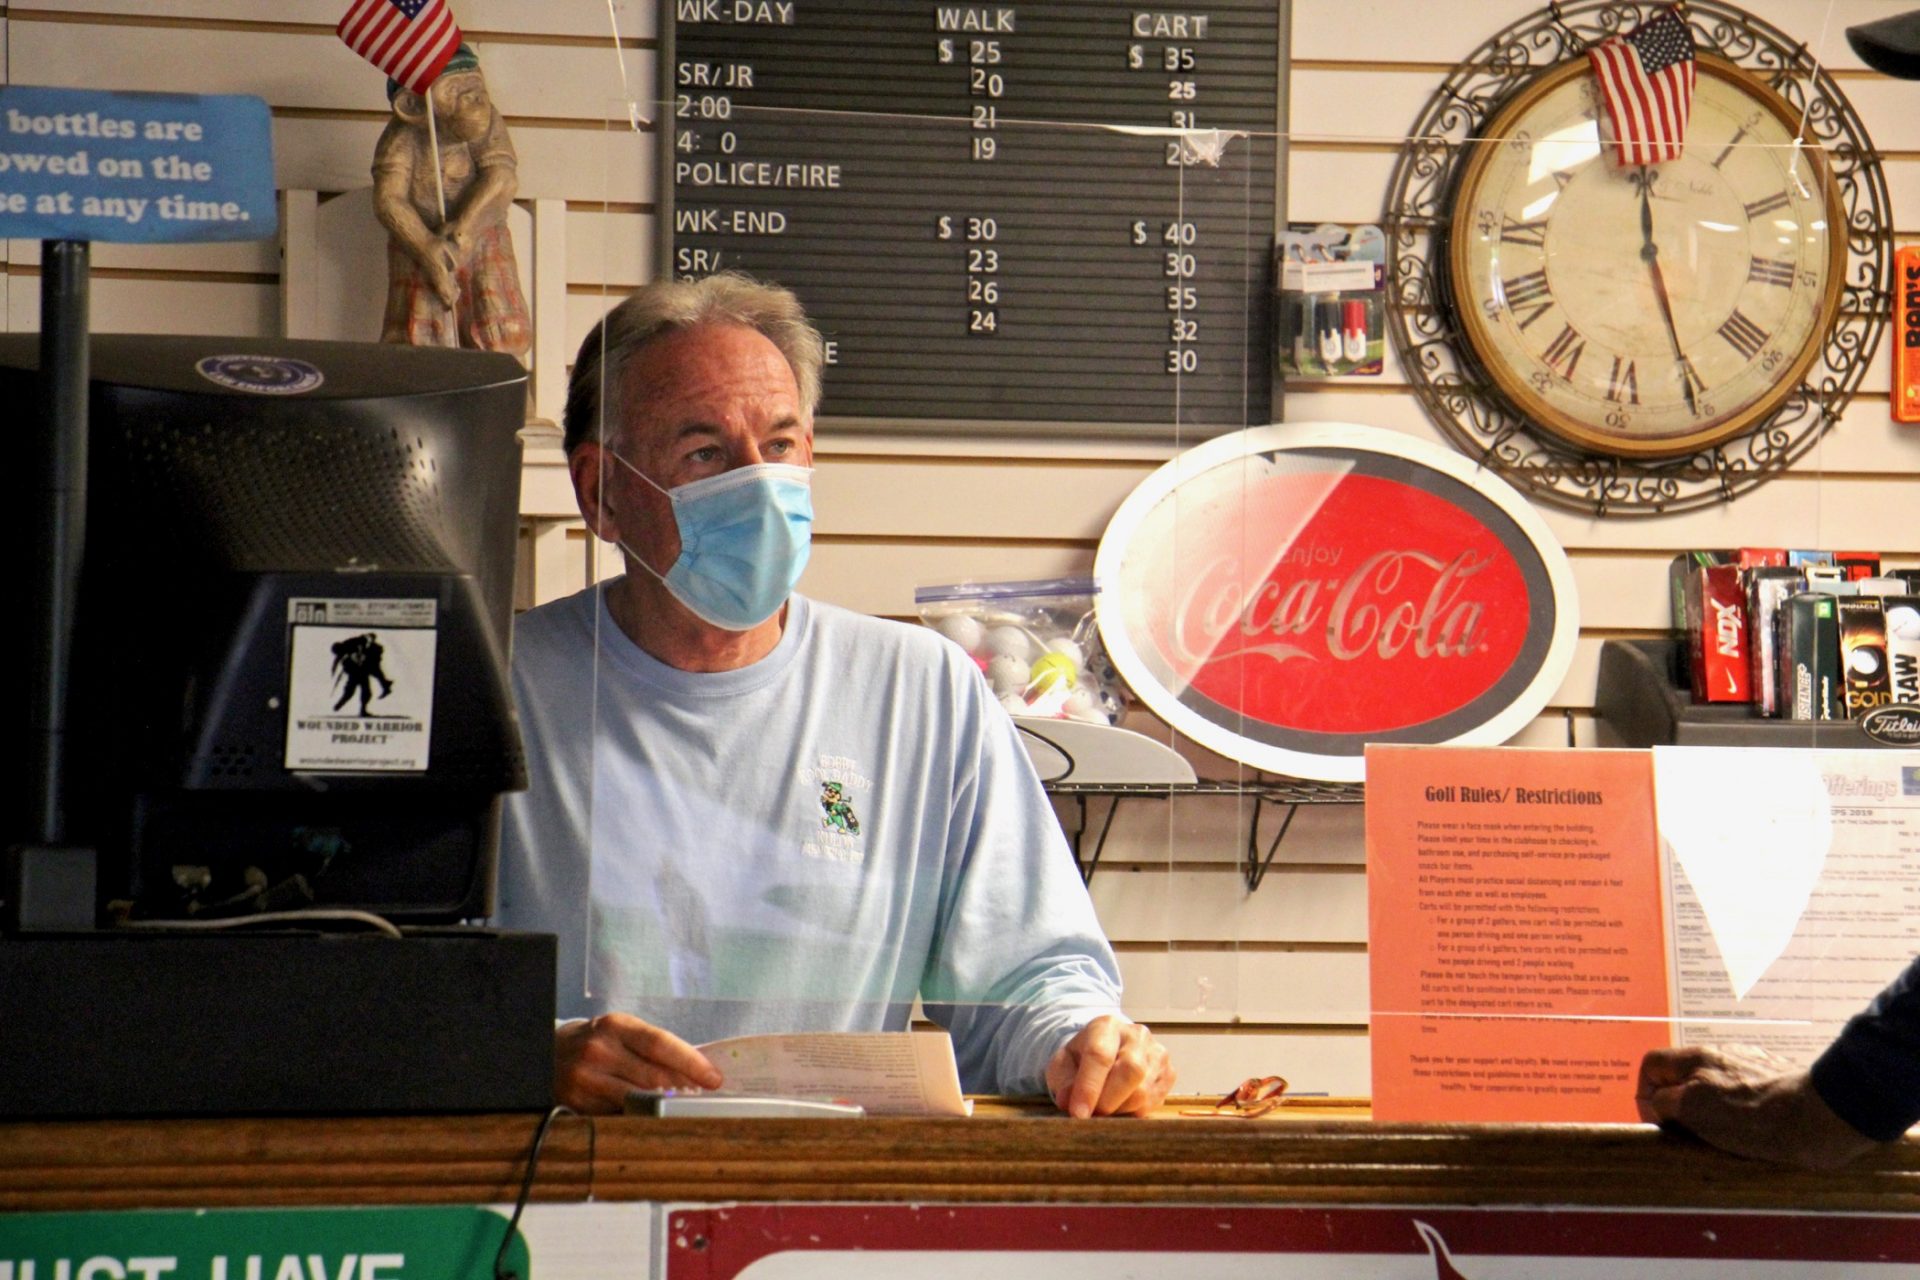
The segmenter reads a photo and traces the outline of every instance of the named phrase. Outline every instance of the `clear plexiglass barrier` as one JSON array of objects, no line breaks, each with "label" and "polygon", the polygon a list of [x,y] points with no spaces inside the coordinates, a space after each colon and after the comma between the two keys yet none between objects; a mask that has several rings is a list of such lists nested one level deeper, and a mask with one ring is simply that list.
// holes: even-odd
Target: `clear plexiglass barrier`
[{"label": "clear plexiglass barrier", "polygon": [[[568,448],[586,516],[591,585],[520,618],[514,660],[535,785],[508,813],[501,918],[561,934],[563,1015],[628,1012],[696,1044],[752,1033],[949,1027],[968,1090],[1041,1092],[1050,1055],[1090,1016],[1116,1008],[1153,1030],[1194,1095],[1278,1075],[1293,1098],[1371,1098],[1379,1119],[1633,1120],[1639,1058],[1654,1047],[1754,1043],[1803,1069],[1915,954],[1919,923],[1920,715],[1920,547],[1910,509],[1920,444],[1889,412],[1895,196],[1920,180],[1911,91],[1861,64],[1843,34],[1859,6],[1696,4],[1636,50],[1650,78],[1618,90],[1588,52],[1662,18],[1656,5],[1436,6],[1393,0],[1362,30],[1331,3],[1223,6],[1198,30],[1097,3],[962,10],[917,3],[861,19],[796,0],[789,21],[706,23],[695,5],[659,34],[658,93],[608,107],[607,190],[650,194],[601,206],[604,287],[572,296],[577,361]],[[632,285],[732,272],[794,291],[820,339],[700,322],[629,349]],[[723,318],[772,314],[751,287],[698,285],[660,314],[724,299]]]}]

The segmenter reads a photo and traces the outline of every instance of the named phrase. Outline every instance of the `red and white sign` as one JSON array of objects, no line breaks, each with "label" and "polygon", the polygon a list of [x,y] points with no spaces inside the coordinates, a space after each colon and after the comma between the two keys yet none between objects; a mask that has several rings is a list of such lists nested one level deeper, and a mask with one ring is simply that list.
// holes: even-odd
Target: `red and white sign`
[{"label": "red and white sign", "polygon": [[1347,424],[1316,423],[1261,427],[1222,437],[1179,455],[1147,478],[1124,502],[1103,536],[1096,561],[1098,623],[1105,648],[1135,694],[1172,727],[1219,754],[1274,773],[1336,781],[1362,780],[1367,742],[1498,744],[1528,724],[1563,680],[1577,640],[1577,600],[1567,559],[1540,517],[1512,487],[1451,450],[1384,430]]},{"label": "red and white sign", "polygon": [[1920,1236],[1911,1217],[1641,1210],[1286,1207],[1135,1205],[949,1205],[758,1203],[723,1206],[669,1206],[666,1213],[664,1276],[669,1280],[858,1280],[911,1276],[923,1280],[1087,1280],[1155,1276],[1200,1280],[1486,1280],[1548,1276],[1569,1280],[1751,1280],[1756,1276],[1874,1277],[1908,1273],[1920,1258]]}]

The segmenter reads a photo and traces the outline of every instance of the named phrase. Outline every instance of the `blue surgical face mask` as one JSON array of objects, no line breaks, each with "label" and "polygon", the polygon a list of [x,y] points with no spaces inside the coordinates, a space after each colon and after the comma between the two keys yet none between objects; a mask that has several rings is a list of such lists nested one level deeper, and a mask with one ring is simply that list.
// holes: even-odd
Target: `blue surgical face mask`
[{"label": "blue surgical face mask", "polygon": [[747,631],[771,619],[787,600],[808,562],[812,517],[810,468],[769,462],[741,467],[666,490],[616,453],[616,460],[671,500],[681,545],[679,556],[663,575],[627,547],[634,560],[658,578],[679,602],[708,624],[730,631]]}]

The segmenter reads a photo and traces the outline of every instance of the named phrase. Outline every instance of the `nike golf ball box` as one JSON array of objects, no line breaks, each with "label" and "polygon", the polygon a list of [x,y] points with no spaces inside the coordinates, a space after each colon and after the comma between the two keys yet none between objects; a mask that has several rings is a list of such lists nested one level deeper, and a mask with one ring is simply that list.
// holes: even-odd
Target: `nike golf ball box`
[{"label": "nike golf ball box", "polygon": [[1690,677],[1694,701],[1710,703],[1751,702],[1752,690],[1747,603],[1739,569],[1732,565],[1713,565],[1695,568],[1687,579],[1685,602],[1686,631],[1690,653]]}]

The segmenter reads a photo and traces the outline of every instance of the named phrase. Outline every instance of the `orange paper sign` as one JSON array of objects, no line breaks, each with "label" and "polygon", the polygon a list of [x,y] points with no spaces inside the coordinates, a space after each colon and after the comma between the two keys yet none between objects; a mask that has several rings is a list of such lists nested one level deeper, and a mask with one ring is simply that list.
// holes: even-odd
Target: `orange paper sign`
[{"label": "orange paper sign", "polygon": [[1899,422],[1920,422],[1920,246],[1909,245],[1896,251],[1893,311],[1895,336],[1894,379],[1892,394],[1892,417]]},{"label": "orange paper sign", "polygon": [[1369,747],[1366,763],[1373,1116],[1382,1121],[1603,1122],[1636,1120],[1633,1098],[1638,1059],[1645,1050],[1668,1042],[1668,998],[1650,758],[1644,752],[1519,750],[1434,747]]}]

